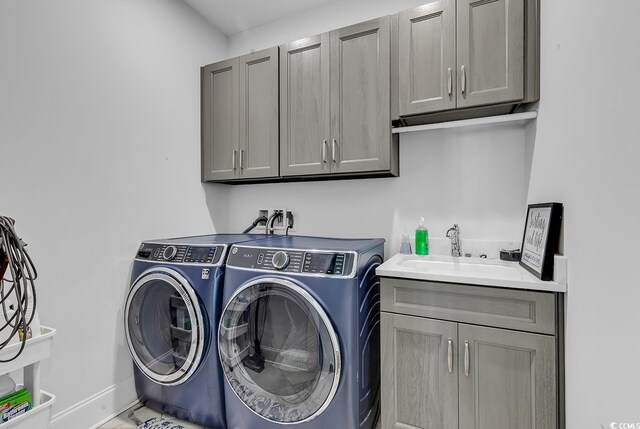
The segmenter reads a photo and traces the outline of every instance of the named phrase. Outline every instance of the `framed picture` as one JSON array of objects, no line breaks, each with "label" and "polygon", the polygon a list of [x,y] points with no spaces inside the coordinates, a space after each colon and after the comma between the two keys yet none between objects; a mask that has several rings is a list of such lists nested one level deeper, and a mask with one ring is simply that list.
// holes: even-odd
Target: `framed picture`
[{"label": "framed picture", "polygon": [[545,203],[543,204],[533,204],[528,206],[522,244],[522,253],[520,265],[542,280],[548,281],[553,279],[553,273],[554,255],[558,252],[559,239],[563,207],[562,203]]}]

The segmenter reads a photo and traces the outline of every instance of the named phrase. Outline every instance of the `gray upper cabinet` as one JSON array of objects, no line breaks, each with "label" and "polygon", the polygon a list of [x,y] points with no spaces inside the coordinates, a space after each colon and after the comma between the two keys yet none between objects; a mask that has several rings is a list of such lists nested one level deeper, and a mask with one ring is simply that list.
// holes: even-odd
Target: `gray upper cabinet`
[{"label": "gray upper cabinet", "polygon": [[458,428],[458,362],[455,357],[457,353],[457,324],[453,323],[395,314],[381,313],[382,391],[382,429],[414,429]]},{"label": "gray upper cabinet", "polygon": [[278,157],[279,139],[279,63],[278,46],[246,55],[239,59],[239,151],[238,165],[240,177],[247,179],[254,178],[279,177],[279,161]]},{"label": "gray upper cabinet", "polygon": [[278,151],[279,137],[278,114],[279,105],[278,78],[278,47],[202,67],[202,181],[228,181],[278,177]]},{"label": "gray upper cabinet", "polygon": [[524,25],[525,20],[524,7],[525,0],[458,0],[457,23],[457,58],[460,87],[457,107],[467,107],[517,101],[524,98],[524,42],[525,38]]},{"label": "gray upper cabinet", "polygon": [[354,25],[331,32],[331,125],[330,160],[332,173],[372,172],[390,169],[391,148],[390,97],[390,16]]},{"label": "gray upper cabinet", "polygon": [[553,337],[482,327],[459,324],[459,379],[460,429],[494,428],[541,429],[557,429],[556,409],[557,409],[555,382],[556,377],[555,342]]},{"label": "gray upper cabinet", "polygon": [[456,108],[456,74],[455,33],[456,5],[455,0],[440,0],[399,14],[399,71],[400,75],[399,86],[399,115],[410,115],[452,109]]},{"label": "gray upper cabinet", "polygon": [[399,13],[397,52],[399,65],[394,87],[397,92],[399,116],[408,124],[426,123],[433,119],[446,120],[467,118],[489,114],[509,113],[516,104],[533,102],[539,100],[539,0],[437,0],[423,6]]},{"label": "gray upper cabinet", "polygon": [[385,17],[282,45],[280,53],[281,128],[280,167],[282,176],[320,176],[330,174],[397,174],[397,139],[391,133],[391,94],[390,79],[391,17]]},{"label": "gray upper cabinet", "polygon": [[230,180],[236,176],[237,164],[236,155],[239,147],[238,118],[238,59],[232,59],[203,67],[201,72],[202,104],[202,181]]},{"label": "gray upper cabinet", "polygon": [[280,124],[281,134],[280,157],[280,168],[282,176],[317,175],[330,173],[329,154],[330,124],[330,102],[329,33],[281,45],[280,50]]}]

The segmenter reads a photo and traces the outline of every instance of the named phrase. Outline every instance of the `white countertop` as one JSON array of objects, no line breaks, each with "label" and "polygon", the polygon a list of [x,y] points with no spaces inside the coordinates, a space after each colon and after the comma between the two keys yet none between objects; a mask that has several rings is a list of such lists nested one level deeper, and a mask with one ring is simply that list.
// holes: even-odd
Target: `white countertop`
[{"label": "white countertop", "polygon": [[379,276],[475,285],[544,291],[551,292],[567,292],[566,271],[566,258],[556,255],[554,265],[556,275],[554,281],[542,281],[515,262],[507,262],[502,260],[458,257],[440,256],[427,256],[396,254],[377,268],[376,272]]}]

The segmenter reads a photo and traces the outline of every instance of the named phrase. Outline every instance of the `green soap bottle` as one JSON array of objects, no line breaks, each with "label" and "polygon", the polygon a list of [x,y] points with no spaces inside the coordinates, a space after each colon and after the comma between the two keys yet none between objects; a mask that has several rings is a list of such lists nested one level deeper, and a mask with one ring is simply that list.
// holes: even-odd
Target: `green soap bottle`
[{"label": "green soap bottle", "polygon": [[424,218],[420,217],[418,220],[418,226],[415,232],[415,251],[416,255],[429,255],[428,236],[428,230],[424,226]]}]

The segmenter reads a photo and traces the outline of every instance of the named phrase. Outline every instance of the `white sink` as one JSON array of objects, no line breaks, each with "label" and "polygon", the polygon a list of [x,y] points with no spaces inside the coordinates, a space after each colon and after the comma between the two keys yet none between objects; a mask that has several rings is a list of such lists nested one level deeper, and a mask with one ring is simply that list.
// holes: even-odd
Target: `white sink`
[{"label": "white sink", "polygon": [[483,275],[496,276],[505,276],[511,278],[520,278],[520,276],[517,263],[508,264],[502,261],[476,258],[458,258],[448,257],[407,255],[403,256],[402,260],[398,262],[397,266],[419,271],[436,273],[449,274]]},{"label": "white sink", "polygon": [[554,282],[543,282],[524,269],[516,262],[508,262],[496,259],[470,258],[463,257],[407,255],[397,254],[384,263],[376,270],[378,275],[389,277],[394,277],[456,283],[528,289],[543,290],[562,292],[566,292],[566,284],[561,284]]}]

